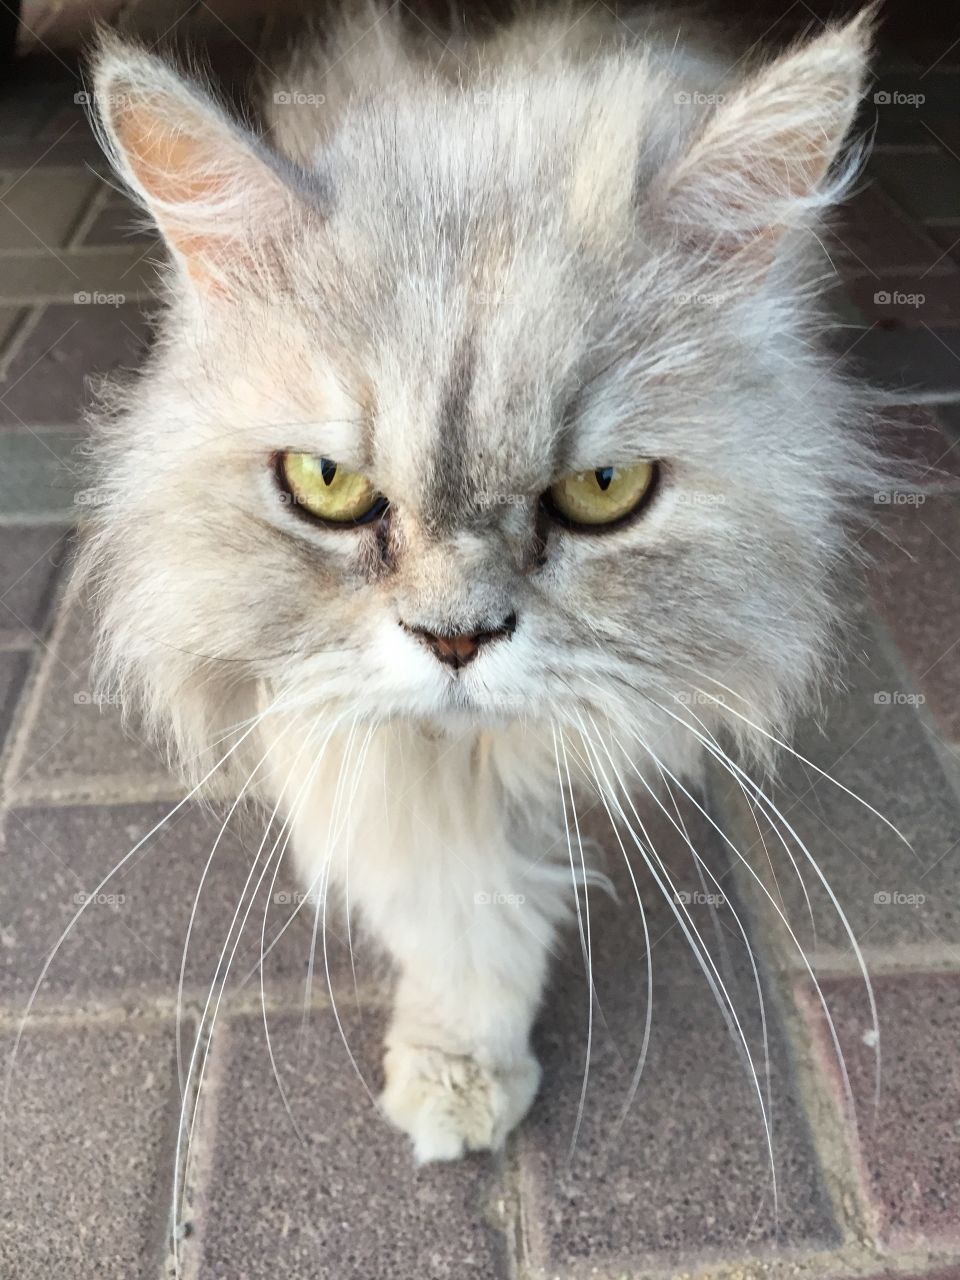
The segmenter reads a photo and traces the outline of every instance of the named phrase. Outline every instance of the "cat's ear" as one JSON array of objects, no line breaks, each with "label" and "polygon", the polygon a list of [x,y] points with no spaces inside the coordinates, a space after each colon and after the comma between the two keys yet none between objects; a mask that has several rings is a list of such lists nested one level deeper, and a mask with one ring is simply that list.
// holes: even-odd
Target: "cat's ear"
[{"label": "cat's ear", "polygon": [[278,160],[241,127],[200,86],[183,78],[159,57],[112,37],[104,37],[93,61],[93,94],[99,137],[115,168],[152,216],[165,239],[192,280],[205,289],[222,290],[253,266],[266,233],[292,214],[297,202]]},{"label": "cat's ear", "polygon": [[669,221],[687,238],[724,255],[734,254],[760,268],[769,263],[781,234],[819,208],[838,199],[857,167],[855,155],[847,164],[836,165],[863,93],[874,14],[872,6],[844,26],[827,28],[813,40],[775,60],[719,101],[691,142],[668,166],[652,193]]}]

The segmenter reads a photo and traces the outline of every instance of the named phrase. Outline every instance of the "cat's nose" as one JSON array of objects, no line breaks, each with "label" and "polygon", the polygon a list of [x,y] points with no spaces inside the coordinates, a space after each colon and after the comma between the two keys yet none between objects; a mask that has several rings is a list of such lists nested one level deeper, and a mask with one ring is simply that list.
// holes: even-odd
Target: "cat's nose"
[{"label": "cat's nose", "polygon": [[430,648],[440,662],[458,669],[472,661],[481,648],[498,640],[511,637],[517,626],[517,615],[511,611],[498,626],[466,632],[436,632],[423,627],[401,624]]}]

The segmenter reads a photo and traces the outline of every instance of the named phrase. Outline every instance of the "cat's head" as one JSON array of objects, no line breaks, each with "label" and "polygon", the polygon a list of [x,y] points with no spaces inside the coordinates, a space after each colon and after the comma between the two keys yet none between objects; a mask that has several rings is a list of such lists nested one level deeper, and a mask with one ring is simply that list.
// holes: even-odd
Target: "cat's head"
[{"label": "cat's head", "polygon": [[550,56],[531,68],[509,57],[487,68],[480,88],[423,72],[398,41],[392,82],[304,110],[326,111],[309,165],[284,158],[153,55],[109,42],[95,64],[95,97],[102,134],[119,172],[155,220],[170,247],[169,308],[147,369],[101,417],[104,503],[97,511],[87,558],[99,582],[105,656],[124,687],[192,758],[270,697],[289,708],[451,726],[610,714],[637,728],[685,708],[714,722],[713,694],[754,720],[776,724],[810,688],[830,643],[832,563],[843,554],[842,503],[869,482],[870,462],[859,435],[861,398],[814,349],[820,318],[810,299],[829,267],[812,228],[851,173],[838,159],[861,95],[868,24],[860,20],[818,38],[709,94],[655,58],[622,47],[586,63]]}]

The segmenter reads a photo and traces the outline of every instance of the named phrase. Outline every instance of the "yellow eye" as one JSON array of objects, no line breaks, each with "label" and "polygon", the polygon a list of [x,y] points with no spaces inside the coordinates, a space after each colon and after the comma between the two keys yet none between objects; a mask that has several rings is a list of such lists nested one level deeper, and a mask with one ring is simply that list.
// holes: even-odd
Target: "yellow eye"
[{"label": "yellow eye", "polygon": [[288,452],[281,455],[278,466],[280,480],[290,499],[314,517],[335,523],[351,524],[364,523],[377,517],[386,508],[386,500],[374,490],[368,479],[359,473],[347,471],[331,460],[307,453]]},{"label": "yellow eye", "polygon": [[561,522],[574,526],[599,526],[610,525],[630,515],[639,505],[650,490],[656,475],[655,463],[647,461],[624,467],[607,467],[569,475],[550,488],[547,494],[547,503],[550,510]]}]

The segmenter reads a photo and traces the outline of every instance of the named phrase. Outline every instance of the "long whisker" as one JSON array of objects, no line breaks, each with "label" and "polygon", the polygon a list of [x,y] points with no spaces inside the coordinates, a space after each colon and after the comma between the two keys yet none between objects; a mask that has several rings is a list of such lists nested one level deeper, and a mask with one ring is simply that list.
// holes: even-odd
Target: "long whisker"
[{"label": "long whisker", "polygon": [[108,883],[159,830],[197,794],[213,775],[256,729],[266,711],[181,800],[134,845],[101,880],[90,894],[86,896],[60,935],[46,959],[30,995],[16,1033],[8,1062],[4,1090],[3,1116],[10,1115],[10,1094],[16,1060],[23,1034],[38,994],[53,962],[65,941],[90,902],[95,901]]},{"label": "long whisker", "polygon": [[732,1038],[742,1044],[747,1068],[758,1098],[766,1139],[776,1202],[776,1171],[771,1130],[764,1097],[748,1042],[735,1007],[715,963],[646,830],[608,748],[600,737],[600,743],[627,803],[643,834],[644,840],[640,841],[624,811],[596,753],[596,746],[587,731],[580,716],[577,712],[581,735],[590,755],[592,765],[599,785],[601,775],[605,787],[633,841],[643,857],[665,900],[672,911],[708,982]]},{"label": "long whisker", "polygon": [[[667,781],[664,767],[651,748],[638,737],[641,745],[655,765],[677,810],[679,822],[674,819],[647,780],[631,759],[616,735],[611,728],[611,738],[622,753],[648,794],[683,838],[699,871],[705,894],[707,877],[726,902],[739,931],[747,952],[757,996],[761,1030],[767,1110],[769,1117],[771,1146],[773,1133],[773,1112],[768,1025],[763,991],[754,953],[747,932],[737,911],[723,893],[720,883],[691,841],[682,820],[674,794]],[[777,1185],[774,1171],[773,1192],[776,1228],[779,1232],[779,1219]],[[596,725],[591,714],[590,719],[596,730]]]},{"label": "long whisker", "polygon": [[176,1012],[176,1058],[178,1079],[181,1096],[183,1098],[185,1083],[183,1071],[181,1018],[186,969],[191,938],[201,895],[214,857],[233,815],[242,801],[254,778],[269,756],[271,748],[268,746],[239,791],[236,798],[230,807],[217,834],[205,863],[192,904],[183,945],[178,979]]},{"label": "long whisker", "polygon": [[[183,1160],[183,1181],[185,1185],[187,1172],[200,1105],[203,1082],[209,1058],[213,1034],[234,958],[258,893],[275,857],[283,833],[282,829],[265,861],[238,926],[237,922],[249,886],[255,872],[268,836],[268,830],[264,835],[241,892],[239,901],[228,929],[227,935],[201,1017],[187,1076],[187,1084],[191,1080],[197,1059],[200,1053],[205,1022],[234,928],[236,932],[217,995],[207,1032],[207,1039],[199,1069],[193,1110]],[[174,1232],[175,1254],[178,1235],[176,1228],[179,1199],[181,1156],[188,1098],[184,1097],[177,1134],[174,1191]],[[305,749],[310,736],[300,749]]]},{"label": "long whisker", "polygon": [[[281,826],[281,839],[286,828],[287,836],[279,856],[276,860],[270,886],[267,893],[261,927],[260,960],[258,964],[260,996],[266,1046],[273,1076],[283,1105],[293,1130],[302,1148],[309,1150],[291,1109],[288,1097],[279,1072],[270,1031],[266,1000],[265,981],[265,954],[264,947],[267,919],[276,881],[298,816],[308,797],[328,744],[333,736],[343,717],[339,717],[329,730],[305,779],[298,791],[288,816]],[[291,767],[291,774],[300,758],[299,754]],[[307,899],[308,895],[304,896],[298,905]]]},{"label": "long whisker", "polygon": [[[804,876],[792,850],[776,823],[770,823],[791,865],[802,892],[811,929],[814,953],[817,949],[817,929],[815,916]],[[781,905],[785,904],[773,861],[757,813],[757,805],[738,776],[727,770],[733,778],[750,810],[758,835]],[[692,709],[688,708],[694,719],[699,723],[719,752],[723,751],[716,737],[701,718]]]},{"label": "long whisker", "polygon": [[[771,810],[780,821],[814,869],[831,899],[858,959],[867,992],[876,1044],[877,1081],[876,1092],[879,1097],[880,1047],[878,1021],[874,992],[857,939],[828,881],[800,838],[777,807],[745,772],[721,750],[713,746],[706,737],[680,718],[673,716],[688,729],[724,767],[741,775],[763,808]],[[845,1094],[850,1109],[852,1124],[857,1125],[852,1091],[839,1038],[827,1003],[811,965],[789,922],[754,869],[704,808],[700,805],[679,780],[674,777],[674,781],[701,812],[746,868],[774,909],[786,928],[813,983],[826,1019],[841,1073]],[[668,715],[673,715],[667,708],[659,707]]]},{"label": "long whisker", "polygon": [[331,805],[326,840],[326,859],[321,869],[319,894],[316,899],[307,974],[304,989],[304,997],[299,1042],[302,1049],[312,992],[317,941],[319,933],[322,904],[325,900],[326,880],[336,841],[341,833],[340,809],[343,786],[359,721],[359,715],[354,715],[341,757],[337,780]]},{"label": "long whisker", "polygon": [[587,1039],[583,1075],[575,1123],[568,1157],[571,1161],[575,1151],[584,1112],[592,1051],[594,992],[588,894],[585,863],[577,814],[573,799],[573,790],[562,730],[559,734],[559,745],[563,755],[563,770],[570,796],[583,873],[584,909],[581,909],[564,786],[558,750],[558,731],[554,724],[551,728],[562,805],[565,835],[571,872],[577,921],[587,980]]},{"label": "long whisker", "polygon": [[[731,713],[755,731],[761,734],[780,748],[786,751],[853,799],[865,808],[882,823],[913,852],[913,846],[894,824],[862,797],[828,772],[821,768],[774,734],[725,702],[706,692],[698,689],[698,693],[724,710]],[[714,677],[696,671],[698,677],[709,679],[721,689],[742,701],[742,696]]]},{"label": "long whisker", "polygon": [[[326,912],[327,892],[331,862],[327,863],[327,878],[322,891],[323,914],[322,919],[322,943],[325,972],[331,1007],[346,1053],[360,1082],[373,1105],[379,1109],[379,1105],[362,1072],[347,1039],[335,998],[329,960],[326,921]],[[352,809],[376,726],[371,725],[362,746],[355,772],[354,784],[348,802],[348,814]]]},{"label": "long whisker", "polygon": [[571,745],[571,750],[575,752],[586,775],[591,778],[610,822],[611,828],[619,846],[637,900],[644,938],[644,947],[646,966],[646,1001],[643,1033],[637,1063],[633,1072],[627,1096],[615,1132],[621,1131],[637,1092],[646,1063],[652,1030],[653,998],[653,964],[648,923],[640,889],[617,823],[610,809],[589,758],[585,758]]}]

